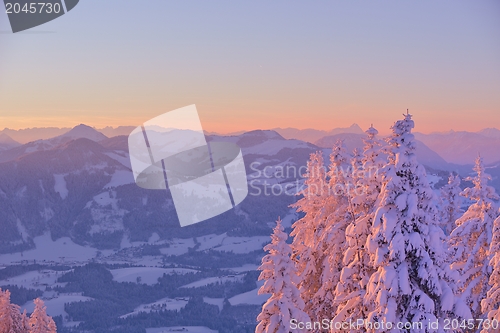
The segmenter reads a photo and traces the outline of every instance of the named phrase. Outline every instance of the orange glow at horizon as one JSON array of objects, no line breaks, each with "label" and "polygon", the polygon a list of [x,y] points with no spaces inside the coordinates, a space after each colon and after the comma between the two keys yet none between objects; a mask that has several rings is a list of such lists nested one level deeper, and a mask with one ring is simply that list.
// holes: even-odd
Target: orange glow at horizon
[{"label": "orange glow at horizon", "polygon": [[[212,110],[212,108],[198,107],[204,131],[224,134],[261,129],[286,128],[311,129],[328,131],[337,128],[345,128],[357,123],[365,131],[371,124],[378,129],[381,134],[388,134],[393,123],[401,118],[406,109],[390,111],[382,110],[374,110],[366,111],[355,109],[345,112],[311,112],[295,110],[291,112],[284,113],[279,111],[243,112]],[[141,116],[131,116],[123,117],[82,115],[64,116],[57,116],[53,115],[45,117],[33,116],[22,117],[10,116],[0,116],[0,130],[7,128],[15,130],[40,127],[48,127],[71,128],[80,124],[84,124],[99,129],[107,127],[132,126],[139,126],[145,121],[167,111],[156,110],[152,112],[142,112]],[[410,112],[414,117],[416,127],[414,131],[423,133],[455,131],[466,131],[475,132],[488,127],[500,127],[500,123],[476,116],[477,112],[469,112],[455,113],[451,120],[448,113],[421,111],[410,108]],[[483,114],[488,112],[482,110]]]}]

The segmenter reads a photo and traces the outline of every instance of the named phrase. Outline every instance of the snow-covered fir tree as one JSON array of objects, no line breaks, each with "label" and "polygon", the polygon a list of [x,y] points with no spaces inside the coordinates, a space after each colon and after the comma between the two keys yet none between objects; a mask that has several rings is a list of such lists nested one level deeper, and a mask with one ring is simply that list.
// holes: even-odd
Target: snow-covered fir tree
[{"label": "snow-covered fir tree", "polygon": [[13,322],[12,313],[12,308],[10,302],[10,293],[8,290],[4,291],[0,290],[0,332],[12,333]]},{"label": "snow-covered fir tree", "polygon": [[356,190],[361,187],[361,180],[363,179],[364,175],[363,156],[361,151],[357,148],[355,148],[352,155],[351,162],[352,173],[351,178],[353,182],[353,188],[349,190],[355,194],[360,193]]},{"label": "snow-covered fir tree", "polygon": [[[422,328],[415,326],[403,332],[435,332],[426,324],[452,312],[454,307],[454,298],[452,290],[447,282],[448,274],[444,245],[444,233],[438,226],[438,213],[436,205],[437,198],[427,181],[425,168],[416,161],[415,152],[415,139],[411,132],[414,127],[412,116],[407,113],[404,119],[396,122],[392,128],[393,133],[388,142],[390,149],[389,164],[384,171],[384,180],[373,221],[372,231],[367,240],[367,248],[371,256],[371,262],[376,272],[372,275],[368,284],[364,303],[371,309],[366,318],[372,323],[407,323],[422,323]],[[401,332],[394,327],[390,330],[387,326],[380,329],[369,329],[368,332]]]},{"label": "snow-covered fir tree", "polygon": [[16,324],[17,329],[19,333],[30,333],[29,317],[27,316],[26,311],[25,309],[21,314],[21,316],[19,320]]},{"label": "snow-covered fir tree", "polygon": [[450,235],[453,230],[456,226],[455,222],[463,213],[461,207],[463,200],[461,194],[460,196],[461,191],[460,184],[461,183],[459,175],[450,174],[448,184],[442,187],[441,192],[441,224],[446,234],[446,235]]},{"label": "snow-covered fir tree", "polygon": [[[304,303],[300,295],[297,285],[299,279],[293,262],[291,259],[291,247],[286,243],[288,236],[284,231],[280,218],[278,219],[277,224],[271,237],[272,239],[271,243],[265,246],[264,250],[269,252],[262,260],[262,264],[258,269],[262,271],[258,280],[264,280],[264,284],[259,290],[258,294],[271,294],[270,298],[263,306],[261,312],[257,318],[259,322],[256,328],[256,333],[289,333],[292,322],[299,323],[306,323],[310,322],[309,316],[303,311],[304,307]],[[305,332],[307,331],[298,329],[294,332]]]},{"label": "snow-covered fir tree", "polygon": [[[492,255],[490,262],[490,266],[492,267],[492,272],[489,279],[489,289],[487,293],[486,298],[481,301],[481,308],[487,319],[491,321],[495,320],[500,324],[500,216],[494,222],[493,226],[492,239],[489,251]],[[483,328],[480,333],[489,333],[491,330]]]},{"label": "snow-covered fir tree", "polygon": [[336,310],[336,305],[334,302],[334,294],[343,266],[343,258],[346,247],[346,238],[345,234],[348,224],[353,222],[355,218],[352,202],[352,189],[354,188],[352,176],[351,159],[347,153],[344,145],[342,141],[338,141],[334,146],[330,155],[329,186],[331,192],[323,204],[328,207],[324,232],[318,236],[320,237],[314,251],[317,253],[324,254],[320,279],[321,286],[317,292],[313,297],[311,302],[312,310],[308,312],[316,321],[320,321],[325,318],[331,318]]},{"label": "snow-covered fir tree", "polygon": [[41,299],[38,298],[34,300],[35,308],[29,319],[30,333],[55,333],[57,332],[55,323],[51,317],[47,315],[46,310],[44,303]]},{"label": "snow-covered fir tree", "polygon": [[325,217],[327,208],[324,207],[325,198],[328,194],[328,186],[322,152],[317,152],[310,155],[310,159],[307,164],[307,173],[304,175],[305,179],[304,188],[300,193],[303,197],[296,202],[293,206],[299,212],[305,213],[303,217],[293,223],[291,235],[294,238],[291,245],[292,249],[292,258],[295,262],[298,274],[300,278],[299,287],[302,299],[306,300],[306,309],[309,308],[310,301],[320,287],[320,277],[322,269],[322,260],[325,254],[314,252],[317,242],[325,228]]},{"label": "snow-covered fir tree", "polygon": [[365,214],[373,210],[373,206],[381,190],[383,174],[382,173],[383,168],[388,162],[383,158],[381,150],[381,142],[377,139],[378,131],[372,126],[365,132],[368,137],[364,139],[363,160],[363,176],[359,181],[363,189],[363,196],[357,196],[353,201],[356,206],[361,206],[362,210]]},{"label": "snow-covered fir tree", "polygon": [[451,232],[449,243],[453,258],[452,269],[457,270],[460,276],[457,286],[460,300],[466,303],[470,308],[474,318],[483,318],[484,316],[481,310],[481,301],[487,297],[488,283],[492,270],[490,263],[491,258],[494,253],[490,253],[490,244],[492,244],[493,228],[493,223],[498,216],[498,209],[494,201],[499,199],[493,188],[487,184],[492,177],[486,173],[482,158],[477,157],[474,169],[476,176],[466,179],[473,182],[474,186],[463,191],[462,195],[474,202],[463,215],[456,222],[457,227]]},{"label": "snow-covered fir tree", "polygon": [[[353,321],[362,318],[366,318],[366,314],[370,311],[364,304],[364,298],[368,282],[374,271],[370,264],[370,259],[365,247],[366,240],[370,233],[373,217],[373,210],[375,201],[380,191],[381,185],[381,174],[379,170],[384,163],[379,157],[379,145],[375,137],[379,133],[372,125],[366,132],[368,136],[365,140],[365,146],[361,162],[362,166],[359,171],[353,173],[357,184],[355,196],[353,198],[355,218],[346,228],[347,249],[344,253],[342,270],[335,292],[334,302],[337,306],[333,322],[339,323]],[[356,330],[351,329],[351,332],[365,332],[363,328]],[[355,153],[353,165],[358,164]],[[333,329],[334,333],[340,331]]]},{"label": "snow-covered fir tree", "polygon": [[10,303],[10,293],[8,290],[4,291],[0,290],[0,332],[5,333],[31,333],[28,322],[28,319],[26,315],[26,310],[22,313],[20,312],[20,308],[18,305]]}]

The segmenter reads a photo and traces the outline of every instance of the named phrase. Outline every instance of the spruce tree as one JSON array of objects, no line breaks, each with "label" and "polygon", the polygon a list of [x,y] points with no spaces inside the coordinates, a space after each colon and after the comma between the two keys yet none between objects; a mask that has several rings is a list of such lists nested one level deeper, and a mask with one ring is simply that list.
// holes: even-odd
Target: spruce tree
[{"label": "spruce tree", "polygon": [[[365,306],[364,299],[368,282],[374,271],[370,264],[370,259],[365,246],[367,238],[370,233],[373,217],[373,212],[375,201],[379,194],[381,186],[381,174],[379,170],[383,165],[383,161],[379,157],[379,145],[375,137],[378,131],[371,126],[366,132],[368,136],[364,141],[365,145],[362,160],[362,167],[353,173],[354,179],[357,184],[353,199],[355,215],[355,219],[346,227],[346,237],[347,247],[343,257],[343,266],[335,292],[334,302],[337,306],[333,322],[343,323],[351,321],[355,322],[359,319],[365,318],[370,309]],[[358,331],[351,328],[350,332],[366,332],[361,326]],[[353,164],[358,164],[355,153]],[[332,330],[337,333],[342,330]]]},{"label": "spruce tree", "polygon": [[336,305],[334,302],[334,292],[340,279],[340,275],[343,267],[343,258],[346,247],[346,236],[345,234],[348,224],[353,222],[355,218],[352,202],[352,189],[354,188],[352,176],[351,159],[346,151],[342,141],[338,141],[334,146],[331,153],[330,158],[329,182],[330,194],[325,201],[325,227],[323,232],[319,236],[314,252],[323,255],[320,280],[321,285],[319,289],[312,299],[311,305],[314,310],[309,312],[317,322],[330,317],[331,319],[336,310]]},{"label": "spruce tree", "polygon": [[467,178],[474,186],[464,190],[461,194],[474,202],[456,222],[457,226],[450,235],[449,243],[453,258],[452,268],[458,271],[459,275],[458,286],[459,299],[471,308],[472,315],[476,318],[485,318],[481,309],[481,301],[487,297],[488,283],[492,270],[490,261],[495,253],[490,252],[490,245],[493,239],[493,222],[498,216],[498,209],[494,201],[499,199],[493,188],[487,184],[492,177],[486,173],[482,158],[477,157],[474,169],[476,176]]},{"label": "spruce tree", "polygon": [[55,333],[57,332],[55,323],[51,317],[47,315],[46,310],[44,303],[41,299],[38,298],[34,300],[35,308],[29,319],[30,333]]},{"label": "spruce tree", "polygon": [[383,167],[388,163],[381,155],[381,144],[377,138],[378,131],[372,126],[365,132],[368,136],[364,139],[363,160],[362,177],[359,177],[358,183],[362,188],[362,195],[359,195],[353,198],[353,203],[357,211],[360,211],[366,214],[372,211],[376,200],[381,190],[382,185]]},{"label": "spruce tree", "polygon": [[[291,247],[286,243],[288,236],[284,231],[280,219],[278,219],[277,224],[271,237],[272,239],[271,243],[265,246],[264,250],[269,252],[262,260],[262,264],[258,269],[262,271],[258,280],[264,280],[264,284],[259,290],[258,294],[271,294],[270,298],[263,306],[261,312],[257,318],[259,322],[256,328],[256,333],[289,333],[292,320],[304,323],[310,322],[309,316],[303,311],[304,304],[297,286],[299,279],[293,262],[290,257],[291,253]],[[306,330],[296,330],[296,332],[306,332]]]},{"label": "spruce tree", "polygon": [[[497,323],[500,323],[500,216],[494,222],[493,227],[492,240],[489,251],[492,255],[489,265],[492,267],[492,272],[489,278],[489,289],[487,293],[486,298],[481,301],[481,309],[486,318],[491,321],[496,320]],[[482,328],[481,333],[486,333],[491,332],[491,329]]]},{"label": "spruce tree", "polygon": [[[438,226],[438,213],[436,205],[437,198],[428,183],[424,167],[415,160],[415,139],[411,132],[414,127],[412,116],[407,113],[404,119],[396,122],[392,128],[393,133],[388,142],[390,150],[389,160],[390,164],[385,168],[383,184],[373,219],[372,231],[367,240],[367,249],[370,254],[370,261],[376,271],[370,278],[365,299],[366,306],[372,310],[368,313],[367,318],[370,323],[422,323],[423,329],[413,326],[404,332],[431,332],[426,323],[443,317],[453,311],[454,301],[453,292],[447,282],[450,277],[443,245],[444,233]],[[379,329],[370,329],[367,331],[388,332],[395,331],[386,327]]]},{"label": "spruce tree", "polygon": [[325,217],[325,200],[329,192],[326,175],[326,171],[323,160],[323,156],[320,151],[310,155],[310,159],[307,164],[307,173],[303,176],[305,177],[304,188],[299,194],[303,196],[291,207],[295,207],[298,212],[304,213],[304,216],[292,224],[292,258],[296,265],[297,273],[301,279],[298,284],[302,299],[306,302],[306,311],[311,308],[311,300],[320,287],[320,277],[322,270],[322,261],[324,254],[315,251],[316,245],[322,232],[324,232],[326,219]]},{"label": "spruce tree", "polygon": [[441,212],[441,224],[446,234],[446,235],[450,235],[456,226],[456,221],[463,213],[461,206],[463,201],[460,195],[461,191],[460,186],[461,181],[459,175],[450,174],[448,184],[442,187],[441,192],[442,209]]},{"label": "spruce tree", "polygon": [[26,318],[26,310],[21,315],[20,311],[20,307],[18,305],[10,303],[10,293],[8,290],[4,291],[0,290],[0,332],[5,333],[30,333]]}]

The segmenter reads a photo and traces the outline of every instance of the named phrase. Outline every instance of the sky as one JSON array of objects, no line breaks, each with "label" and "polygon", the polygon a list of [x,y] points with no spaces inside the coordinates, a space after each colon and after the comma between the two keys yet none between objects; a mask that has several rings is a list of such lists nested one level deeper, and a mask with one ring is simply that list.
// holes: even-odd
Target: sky
[{"label": "sky", "polygon": [[500,2],[496,0],[414,1],[245,1],[82,0],[72,11],[55,20],[25,32],[12,34],[5,11],[0,11],[0,128],[69,127],[82,123],[97,127],[128,125],[138,126],[149,119],[168,111],[196,103],[204,130],[223,132],[281,127],[329,129],[357,124],[364,128],[373,124],[383,132],[409,108],[420,132],[446,131],[451,129],[476,131],[488,127],[500,127]]}]

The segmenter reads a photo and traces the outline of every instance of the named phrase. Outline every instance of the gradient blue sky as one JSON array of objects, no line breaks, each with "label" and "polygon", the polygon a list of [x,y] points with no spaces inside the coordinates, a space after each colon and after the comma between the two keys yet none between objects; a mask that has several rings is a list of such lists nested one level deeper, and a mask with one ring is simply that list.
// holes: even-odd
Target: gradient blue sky
[{"label": "gradient blue sky", "polygon": [[414,114],[418,131],[477,130],[487,127],[500,127],[500,0],[464,1],[237,1],[82,0],[75,9],[58,19],[23,33],[12,34],[4,11],[0,12],[0,127],[18,128],[50,126],[72,126],[82,122],[97,127],[124,125],[137,125],[159,114],[185,105],[196,104],[205,129],[223,132],[261,128],[286,127],[328,129],[357,123],[364,127],[374,124],[384,131],[408,108]]}]

